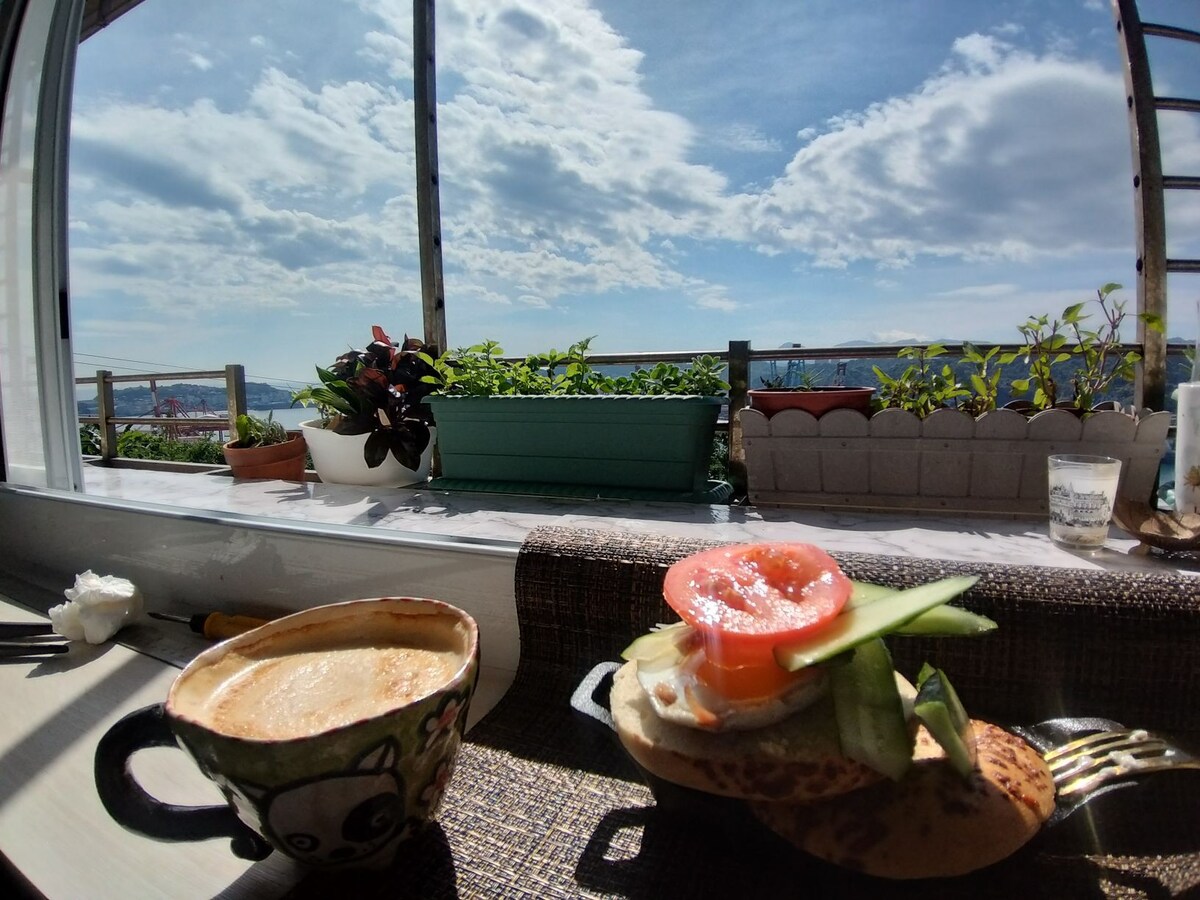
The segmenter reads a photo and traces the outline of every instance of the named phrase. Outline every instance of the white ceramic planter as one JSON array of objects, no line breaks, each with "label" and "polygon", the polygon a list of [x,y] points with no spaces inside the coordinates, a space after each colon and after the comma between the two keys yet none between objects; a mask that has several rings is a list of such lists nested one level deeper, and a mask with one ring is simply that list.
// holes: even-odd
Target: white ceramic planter
[{"label": "white ceramic planter", "polygon": [[368,435],[341,435],[321,428],[319,419],[300,423],[315,469],[322,482],[371,486],[395,487],[425,482],[428,477],[433,448],[437,430],[431,428],[431,440],[422,455],[420,466],[415,470],[404,467],[389,453],[379,467],[369,469],[364,459],[364,448]]}]

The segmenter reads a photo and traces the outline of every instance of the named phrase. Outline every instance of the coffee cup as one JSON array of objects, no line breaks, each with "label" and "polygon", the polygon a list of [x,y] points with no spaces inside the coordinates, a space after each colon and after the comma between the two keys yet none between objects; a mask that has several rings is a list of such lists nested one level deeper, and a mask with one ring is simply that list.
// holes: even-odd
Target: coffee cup
[{"label": "coffee cup", "polygon": [[[308,866],[388,866],[399,844],[435,817],[455,763],[479,669],[478,626],[468,614],[440,600],[385,598],[337,603],[286,616],[203,651],[175,678],[166,701],[125,716],[102,737],[95,754],[95,778],[100,798],[111,816],[128,829],[160,840],[183,841],[229,836],[237,856],[262,860],[274,849]],[[128,759],[140,748],[179,744],[226,797],[227,806],[181,807],[154,799],[131,776]]]}]

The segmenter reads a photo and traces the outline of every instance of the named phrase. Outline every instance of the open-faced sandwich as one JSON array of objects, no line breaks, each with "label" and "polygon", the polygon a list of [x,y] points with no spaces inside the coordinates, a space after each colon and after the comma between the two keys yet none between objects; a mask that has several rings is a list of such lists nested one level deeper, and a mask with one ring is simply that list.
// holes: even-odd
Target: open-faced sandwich
[{"label": "open-faced sandwich", "polygon": [[664,597],[682,619],[636,639],[623,654],[627,662],[615,675],[610,704],[618,736],[630,755],[648,772],[671,783],[749,802],[754,814],[775,832],[811,855],[874,875],[895,878],[945,877],[966,873],[1003,859],[1029,840],[1054,809],[1052,776],[1038,753],[1013,734],[988,723],[969,719],[944,673],[926,664],[914,686],[895,670],[882,637],[888,634],[975,635],[994,629],[993,621],[945,603],[969,589],[977,579],[959,576],[901,591],[851,582],[827,553],[806,543],[765,543],[725,546],[686,558],[668,569]]}]

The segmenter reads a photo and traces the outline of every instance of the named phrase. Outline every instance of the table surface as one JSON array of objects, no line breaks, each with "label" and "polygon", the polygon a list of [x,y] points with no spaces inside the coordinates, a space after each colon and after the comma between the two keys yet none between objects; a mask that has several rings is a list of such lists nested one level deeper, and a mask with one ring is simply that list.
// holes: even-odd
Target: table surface
[{"label": "table surface", "polygon": [[[237,858],[229,851],[227,838],[178,845],[158,842],[126,831],[107,815],[93,786],[93,753],[102,734],[123,715],[164,699],[178,668],[113,641],[97,646],[74,642],[68,654],[42,658],[0,660],[0,743],[0,852],[40,891],[49,898],[212,897],[278,897],[302,879],[304,872],[277,854],[256,865]],[[199,806],[224,802],[218,790],[204,778],[183,753],[170,747],[140,751],[133,759],[134,774],[152,794],[168,802]],[[474,724],[506,690],[513,673],[483,668],[469,723]],[[0,619],[7,621],[45,621],[40,615],[0,594]]]}]

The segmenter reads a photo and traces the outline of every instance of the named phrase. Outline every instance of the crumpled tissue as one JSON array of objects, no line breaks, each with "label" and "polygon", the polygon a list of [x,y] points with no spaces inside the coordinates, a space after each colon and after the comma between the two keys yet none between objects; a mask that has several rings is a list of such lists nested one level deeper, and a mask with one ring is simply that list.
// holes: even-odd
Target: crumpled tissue
[{"label": "crumpled tissue", "polygon": [[127,579],[110,575],[100,576],[89,570],[77,575],[74,587],[63,591],[69,601],[49,609],[49,616],[56,632],[70,641],[86,640],[89,644],[99,644],[109,639],[122,627],[142,614],[144,606],[142,595],[137,587]]}]

